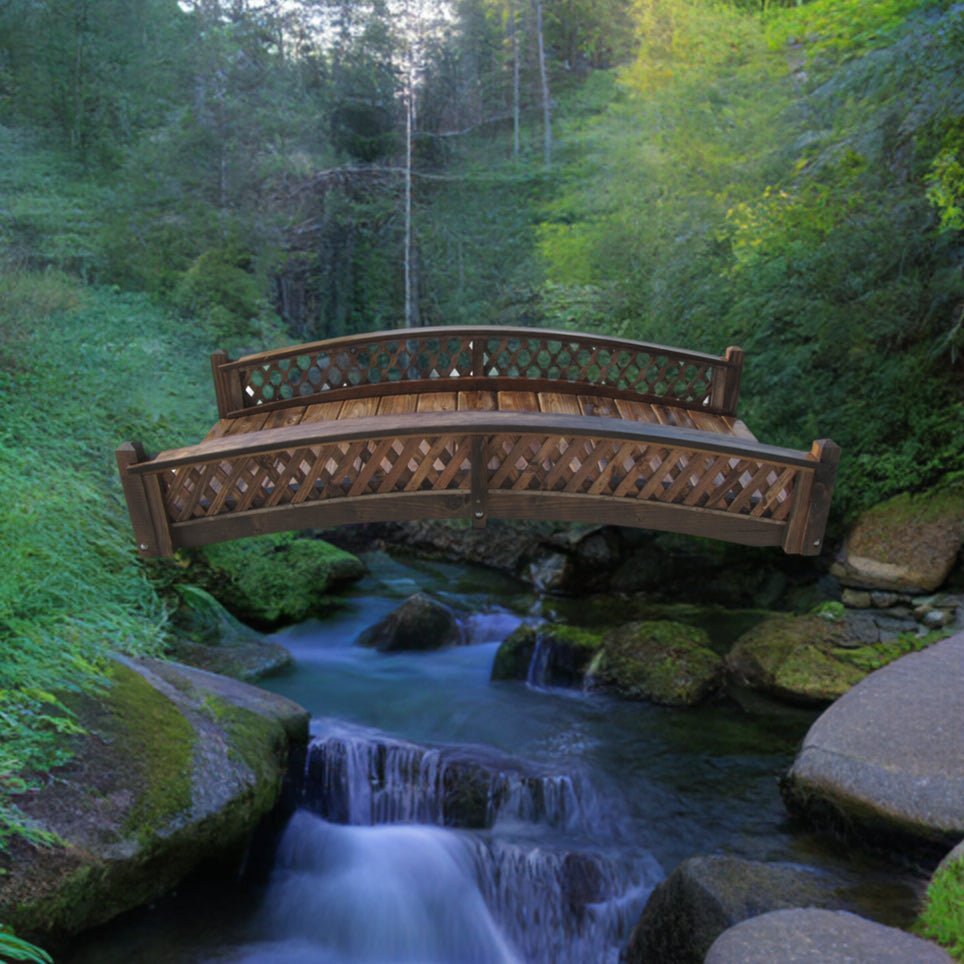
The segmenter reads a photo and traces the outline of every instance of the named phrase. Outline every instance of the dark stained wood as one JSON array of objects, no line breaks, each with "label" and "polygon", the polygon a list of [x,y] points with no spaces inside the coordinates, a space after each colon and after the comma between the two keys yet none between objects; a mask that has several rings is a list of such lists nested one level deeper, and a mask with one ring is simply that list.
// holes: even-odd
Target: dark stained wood
[{"label": "dark stained wood", "polygon": [[220,418],[202,443],[164,452],[150,460],[131,442],[117,451],[117,462],[141,555],[168,555],[174,548],[290,528],[416,518],[466,518],[478,527],[491,518],[522,518],[619,524],[663,529],[755,545],[782,545],[787,553],[819,553],[840,452],[830,440],[817,441],[809,453],[761,444],[735,413],[743,364],[743,351],[730,347],[724,357],[568,332],[475,327],[383,332],[294,347],[232,361],[221,351],[210,359]]}]

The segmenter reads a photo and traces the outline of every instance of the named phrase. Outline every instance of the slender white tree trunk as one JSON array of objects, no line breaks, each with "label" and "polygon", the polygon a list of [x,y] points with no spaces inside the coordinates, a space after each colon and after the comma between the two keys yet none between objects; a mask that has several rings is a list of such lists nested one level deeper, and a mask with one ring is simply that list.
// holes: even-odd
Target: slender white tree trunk
[{"label": "slender white tree trunk", "polygon": [[414,305],[416,296],[414,291],[413,248],[413,140],[415,121],[415,104],[414,63],[410,44],[407,68],[406,93],[406,156],[404,182],[405,186],[404,251],[404,277],[405,287],[404,296],[405,304],[404,309],[405,327],[413,327],[416,322],[415,317],[416,313]]},{"label": "slender white tree trunk", "polygon": [[544,164],[547,170],[551,167],[552,141],[551,107],[549,83],[545,53],[543,23],[543,11],[542,0],[534,0],[535,6],[538,53],[542,98],[544,129]]},{"label": "slender white tree trunk", "polygon": [[521,148],[520,115],[520,65],[518,27],[518,14],[514,0],[510,1],[509,11],[513,62],[513,93],[512,97],[513,123],[513,156],[518,157]]}]

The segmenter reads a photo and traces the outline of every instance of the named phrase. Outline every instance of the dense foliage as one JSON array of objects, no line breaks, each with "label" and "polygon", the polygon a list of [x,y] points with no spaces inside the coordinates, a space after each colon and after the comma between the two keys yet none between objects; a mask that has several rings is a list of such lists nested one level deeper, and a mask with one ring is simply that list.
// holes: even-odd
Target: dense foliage
[{"label": "dense foliage", "polygon": [[407,279],[415,288],[414,316],[422,323],[527,323],[609,331],[716,352],[737,342],[749,352],[742,411],[765,440],[799,446],[827,434],[844,446],[837,516],[964,467],[964,294],[961,235],[964,224],[964,10],[938,0],[634,0],[455,0],[441,4],[379,0],[100,0],[0,1],[0,391],[5,415],[0,431],[0,526],[5,557],[0,573],[0,848],[10,833],[37,834],[18,821],[12,802],[34,777],[62,760],[75,723],[60,700],[65,689],[98,685],[107,647],[154,653],[164,648],[166,612],[158,588],[135,558],[111,459],[117,442],[135,436],[152,446],[199,435],[212,407],[206,352],[399,325]]}]

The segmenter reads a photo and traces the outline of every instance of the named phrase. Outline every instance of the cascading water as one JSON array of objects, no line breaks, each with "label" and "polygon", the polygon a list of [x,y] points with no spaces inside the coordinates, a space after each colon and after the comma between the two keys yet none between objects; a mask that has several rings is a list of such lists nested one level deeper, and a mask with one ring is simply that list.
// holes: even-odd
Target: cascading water
[{"label": "cascading water", "polygon": [[[294,670],[263,684],[305,705],[315,717],[299,810],[286,826],[266,877],[253,872],[237,885],[193,892],[86,941],[61,959],[68,964],[230,964],[348,964],[512,962],[591,964],[616,960],[648,893],[668,867],[693,854],[724,851],[758,859],[797,860],[773,776],[786,768],[813,715],[754,716],[725,703],[683,711],[616,701],[603,695],[546,687],[536,658],[529,685],[489,682],[497,646],[522,620],[497,602],[508,598],[524,613],[531,600],[518,600],[519,585],[494,582],[491,572],[434,564],[406,564],[379,555],[368,560],[374,574],[322,622],[307,622],[277,635],[295,658]],[[356,638],[416,589],[432,591],[455,610],[465,611],[463,645],[435,652],[383,654],[353,644]]]}]

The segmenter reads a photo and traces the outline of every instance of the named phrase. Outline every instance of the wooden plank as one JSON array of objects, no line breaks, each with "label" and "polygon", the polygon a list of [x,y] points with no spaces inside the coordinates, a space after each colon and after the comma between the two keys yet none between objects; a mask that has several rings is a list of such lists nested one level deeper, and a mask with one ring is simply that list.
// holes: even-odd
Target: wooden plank
[{"label": "wooden plank", "polygon": [[398,394],[382,396],[379,401],[378,410],[378,415],[408,414],[416,411],[418,400],[418,396],[414,394]]},{"label": "wooden plank", "polygon": [[657,422],[657,420],[651,404],[629,399],[616,398],[614,401],[618,414],[624,419],[650,422]]},{"label": "wooden plank", "polygon": [[234,419],[223,418],[218,421],[207,434],[204,440],[208,441],[213,439],[220,438],[229,433],[230,427],[235,423]]},{"label": "wooden plank", "polygon": [[346,419],[368,417],[376,414],[379,399],[370,397],[364,397],[345,401],[338,415],[339,420]]},{"label": "wooden plank", "polygon": [[343,405],[343,401],[324,401],[307,406],[305,413],[302,419],[302,423],[314,423],[337,419]]},{"label": "wooden plank", "polygon": [[471,391],[460,391],[458,394],[458,409],[461,411],[492,411],[497,409],[497,401],[495,393],[491,391],[475,390]]},{"label": "wooden plank", "polygon": [[417,411],[422,412],[449,412],[458,410],[458,401],[456,392],[453,391],[449,392],[436,392],[424,394],[418,396]]},{"label": "wooden plank", "polygon": [[726,416],[722,416],[724,423],[728,426],[730,434],[736,437],[757,441],[756,437],[754,434],[742,420],[734,417]]},{"label": "wooden plank", "polygon": [[694,426],[697,430],[728,435],[732,434],[730,427],[721,416],[693,411],[686,413]]},{"label": "wooden plank", "polygon": [[294,408],[282,409],[270,414],[264,423],[263,428],[270,429],[299,424],[305,415],[308,406],[300,406]]},{"label": "wooden plank", "polygon": [[499,391],[497,397],[499,410],[510,412],[539,412],[539,407],[536,391]]},{"label": "wooden plank", "polygon": [[568,393],[550,392],[539,392],[537,396],[540,411],[549,414],[557,414],[580,415],[582,411],[576,396]]},{"label": "wooden plank", "polygon": [[612,418],[619,417],[615,404],[615,399],[603,396],[581,394],[576,397],[584,415],[594,417],[603,417]]},{"label": "wooden plank", "polygon": [[232,419],[225,436],[235,436],[258,431],[262,429],[270,414],[271,413],[257,413]]}]

